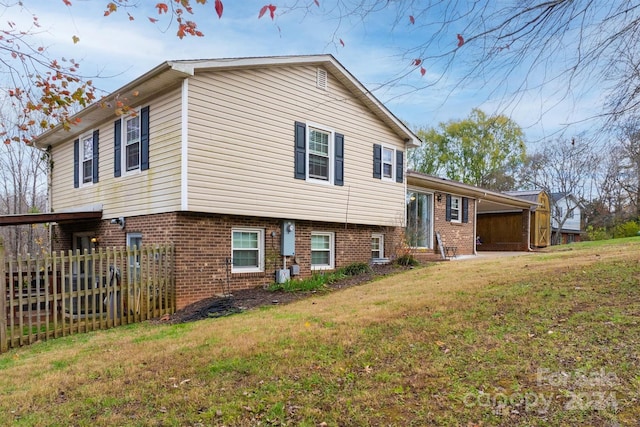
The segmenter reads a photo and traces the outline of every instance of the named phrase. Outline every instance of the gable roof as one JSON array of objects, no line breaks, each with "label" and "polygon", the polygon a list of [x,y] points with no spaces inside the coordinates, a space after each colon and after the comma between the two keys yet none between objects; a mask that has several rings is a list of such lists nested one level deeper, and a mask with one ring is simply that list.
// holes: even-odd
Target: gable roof
[{"label": "gable roof", "polygon": [[[133,100],[132,104],[139,104],[168,88],[176,85],[198,72],[253,68],[295,66],[303,65],[322,66],[350,91],[360,101],[407,143],[408,147],[417,147],[420,142],[418,137],[330,54],[320,55],[253,57],[217,59],[205,59],[166,61],[97,102],[74,115],[71,120],[80,119],[79,124],[73,126],[70,133],[66,131],[59,125],[36,137],[36,144],[41,147],[55,144],[74,135],[83,133],[93,128],[96,123],[102,122],[114,116],[114,109],[104,106],[113,104],[117,99]],[[65,132],[64,138],[59,134]]]}]

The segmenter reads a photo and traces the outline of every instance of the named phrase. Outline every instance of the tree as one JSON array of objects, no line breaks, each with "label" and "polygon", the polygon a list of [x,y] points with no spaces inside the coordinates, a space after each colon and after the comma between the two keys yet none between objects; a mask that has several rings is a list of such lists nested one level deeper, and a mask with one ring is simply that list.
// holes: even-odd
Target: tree
[{"label": "tree", "polygon": [[600,159],[594,151],[592,141],[581,141],[561,139],[545,141],[535,152],[528,157],[520,172],[520,178],[521,186],[526,189],[538,189],[543,190],[550,194],[559,193],[564,196],[569,196],[561,199],[564,205],[557,205],[558,201],[551,199],[551,214],[557,225],[557,229],[552,237],[552,241],[557,244],[560,240],[562,228],[571,214],[571,208],[570,197],[572,197],[579,202],[590,199],[587,194],[591,182],[596,178],[596,173]]},{"label": "tree", "polygon": [[439,124],[437,129],[418,130],[417,134],[423,141],[420,147],[409,153],[409,167],[419,172],[435,175],[442,174],[450,179],[490,189],[503,190],[514,188],[509,172],[514,169],[524,160],[525,146],[522,129],[513,121],[504,115],[489,116],[479,109],[474,109],[466,119]]}]

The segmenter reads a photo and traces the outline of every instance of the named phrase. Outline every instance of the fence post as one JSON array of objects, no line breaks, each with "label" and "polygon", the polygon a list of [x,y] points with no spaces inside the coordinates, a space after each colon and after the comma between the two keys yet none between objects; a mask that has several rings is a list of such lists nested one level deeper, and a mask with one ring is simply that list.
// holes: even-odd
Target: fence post
[{"label": "fence post", "polygon": [[7,333],[7,308],[6,304],[7,300],[7,282],[5,252],[2,239],[0,237],[0,353],[4,352],[8,350]]}]

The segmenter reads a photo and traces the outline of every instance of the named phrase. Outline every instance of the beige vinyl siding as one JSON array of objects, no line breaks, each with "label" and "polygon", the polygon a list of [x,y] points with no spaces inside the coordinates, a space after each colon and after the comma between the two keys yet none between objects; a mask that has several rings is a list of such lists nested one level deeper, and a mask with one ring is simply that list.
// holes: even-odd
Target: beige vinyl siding
[{"label": "beige vinyl siding", "polygon": [[181,115],[180,88],[173,88],[165,94],[149,103],[142,104],[150,106],[150,169],[116,178],[114,174],[114,122],[116,118],[101,124],[99,128],[99,183],[73,188],[73,141],[77,136],[73,137],[53,150],[55,166],[52,177],[52,209],[56,211],[100,203],[104,206],[103,218],[130,216],[176,211],[180,209],[180,179]]},{"label": "beige vinyl siding", "polygon": [[[189,123],[188,196],[189,210],[282,218],[384,225],[404,225],[404,184],[373,179],[373,144],[381,144],[405,150],[403,141],[366,108],[329,73],[327,91],[316,88],[316,66],[277,67],[196,74],[189,82]],[[294,179],[294,121],[311,122],[345,135],[344,186],[326,185]]]}]

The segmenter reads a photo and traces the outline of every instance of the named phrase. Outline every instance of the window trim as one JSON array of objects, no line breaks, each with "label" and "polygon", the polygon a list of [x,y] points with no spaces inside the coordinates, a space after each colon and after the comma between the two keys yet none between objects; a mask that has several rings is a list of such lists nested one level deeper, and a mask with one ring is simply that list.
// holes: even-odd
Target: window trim
[{"label": "window trim", "polygon": [[[309,122],[306,125],[305,135],[306,143],[305,157],[306,171],[306,181],[326,185],[334,185],[335,177],[335,142],[336,134],[334,130],[329,127]],[[310,137],[312,130],[318,131],[322,133],[328,134],[328,164],[327,166],[328,172],[327,180],[310,176],[310,156],[311,152]]]},{"label": "window trim", "polygon": [[[372,259],[383,259],[384,257],[384,234],[382,233],[372,233],[371,237],[372,241]],[[378,256],[376,257],[373,256],[373,241],[374,239],[378,239],[379,241]]]},{"label": "window trim", "polygon": [[[137,108],[134,112],[122,117],[121,124],[122,128],[121,133],[122,137],[121,148],[121,153],[122,175],[136,174],[142,171],[142,124],[141,109]],[[138,163],[136,168],[128,169],[127,149],[130,144],[128,143],[127,124],[130,120],[138,119],[138,136],[137,140],[138,148]]]},{"label": "window trim", "polygon": [[[395,182],[396,178],[396,149],[392,147],[381,144],[381,154],[380,173],[382,181],[390,181]],[[388,164],[391,168],[391,176],[385,176],[385,165]],[[391,153],[391,158],[389,161],[385,161],[385,151]]]},{"label": "window trim", "polygon": [[[94,161],[95,157],[94,148],[95,150],[94,137],[93,130],[79,136],[79,164],[78,171],[79,175],[78,178],[80,187],[93,185],[94,181],[94,168],[97,166]],[[91,171],[89,175],[85,176],[84,172],[85,156],[85,142],[89,141],[91,148],[91,158],[87,160],[91,161]]]},{"label": "window trim", "polygon": [[[450,222],[455,223],[462,223],[462,197],[453,195],[451,195],[450,214],[450,218],[451,216]],[[457,202],[457,207],[454,208],[454,200],[458,201]],[[457,218],[454,219],[454,210],[457,214]]]},{"label": "window trim", "polygon": [[[310,252],[310,263],[312,271],[333,270],[335,267],[335,232],[315,231],[311,231]],[[329,236],[329,264],[313,264],[313,259],[312,255],[314,251],[313,249],[312,238],[314,236]]]},{"label": "window trim", "polygon": [[[260,228],[235,227],[231,231],[231,273],[253,273],[264,272],[265,266],[264,238],[265,230]],[[255,233],[257,234],[257,248],[255,248],[258,254],[257,258],[258,266],[235,266],[233,262],[234,254],[234,232]],[[239,249],[247,250],[247,248],[237,248]]]}]

